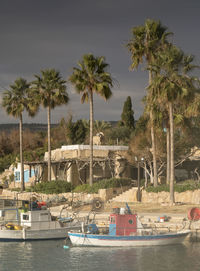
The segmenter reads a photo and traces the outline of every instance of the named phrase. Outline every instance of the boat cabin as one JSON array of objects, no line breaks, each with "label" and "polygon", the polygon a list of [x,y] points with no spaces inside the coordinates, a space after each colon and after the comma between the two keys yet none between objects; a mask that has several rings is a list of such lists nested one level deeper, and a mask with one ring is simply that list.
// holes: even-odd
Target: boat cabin
[{"label": "boat cabin", "polygon": [[35,211],[29,211],[25,213],[21,213],[20,215],[21,226],[31,227],[33,229],[45,229],[60,228],[60,223],[57,221],[52,221],[51,215],[49,210],[37,210]]},{"label": "boat cabin", "polygon": [[122,236],[127,235],[125,236],[133,235],[137,233],[137,215],[135,214],[112,214],[110,215],[109,228],[109,235],[117,235]]},{"label": "boat cabin", "polygon": [[37,202],[31,202],[30,205],[30,210],[28,210],[25,212],[22,211],[20,214],[20,221],[21,226],[31,227],[33,229],[49,229],[60,228],[60,224],[58,221],[52,220],[52,217],[50,211],[48,210],[45,202],[39,202],[35,201]]},{"label": "boat cabin", "polygon": [[52,229],[59,228],[62,226],[60,222],[52,218],[50,211],[47,207],[45,202],[35,202],[11,200],[0,200],[0,225],[4,225],[8,224],[14,227],[14,225],[18,225],[22,227],[30,228],[34,230],[47,229]]}]

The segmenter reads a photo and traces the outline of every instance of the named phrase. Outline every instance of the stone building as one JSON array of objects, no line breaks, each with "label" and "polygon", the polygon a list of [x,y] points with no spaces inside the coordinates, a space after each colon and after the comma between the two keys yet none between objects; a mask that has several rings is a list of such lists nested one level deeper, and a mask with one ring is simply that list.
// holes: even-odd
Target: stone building
[{"label": "stone building", "polygon": [[[82,183],[88,183],[89,179],[89,169],[90,147],[89,145],[68,145],[62,147],[58,149],[52,150],[51,155],[52,168],[51,170],[52,180],[65,180],[75,185]],[[125,157],[128,150],[128,146],[113,146],[93,145],[93,169],[94,181],[106,178],[117,177],[123,177],[128,178],[137,179],[137,169],[130,164]],[[39,181],[40,180],[47,180],[47,169],[48,153],[45,152],[44,161],[40,162],[26,162],[32,168],[33,166],[35,170],[39,173],[37,177]]]}]

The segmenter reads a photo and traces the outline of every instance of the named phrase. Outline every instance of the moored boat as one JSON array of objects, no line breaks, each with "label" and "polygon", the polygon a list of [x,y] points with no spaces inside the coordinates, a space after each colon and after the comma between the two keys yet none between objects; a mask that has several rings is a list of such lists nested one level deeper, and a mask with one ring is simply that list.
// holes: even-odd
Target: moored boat
[{"label": "moored boat", "polygon": [[72,244],[78,246],[97,246],[120,247],[130,247],[145,246],[166,245],[182,243],[186,238],[191,231],[187,230],[177,232],[155,231],[155,228],[145,228],[142,224],[138,218],[137,214],[132,214],[129,208],[128,213],[123,214],[117,213],[110,214],[109,221],[109,225],[108,234],[102,233],[96,224],[91,224],[86,227],[82,227],[82,232],[78,231],[72,231],[68,232],[68,235]]},{"label": "moored boat", "polygon": [[80,229],[81,225],[80,221],[70,221],[64,223],[54,218],[44,202],[33,202],[31,203],[23,202],[19,208],[19,201],[10,200],[0,200],[0,241],[31,241],[36,240],[59,239],[65,239],[67,234],[69,230],[74,229]]}]

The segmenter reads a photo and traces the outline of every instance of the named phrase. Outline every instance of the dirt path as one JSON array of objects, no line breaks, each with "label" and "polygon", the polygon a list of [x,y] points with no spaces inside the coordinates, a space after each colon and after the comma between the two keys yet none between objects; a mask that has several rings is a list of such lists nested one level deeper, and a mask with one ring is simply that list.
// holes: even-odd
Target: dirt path
[{"label": "dirt path", "polygon": [[[194,207],[196,207],[200,208],[200,205],[180,204],[176,204],[172,206],[171,206],[168,204],[163,205],[159,204],[148,203],[128,203],[129,206],[131,210],[137,213],[163,213],[182,214],[187,214],[188,210]],[[120,202],[113,202],[111,203],[105,203],[102,209],[100,210],[103,212],[109,213],[112,212],[113,208],[119,207],[118,208],[124,207],[125,209],[126,205],[127,204]],[[91,210],[91,206],[90,205],[86,205],[76,209],[79,211],[89,211]]]}]

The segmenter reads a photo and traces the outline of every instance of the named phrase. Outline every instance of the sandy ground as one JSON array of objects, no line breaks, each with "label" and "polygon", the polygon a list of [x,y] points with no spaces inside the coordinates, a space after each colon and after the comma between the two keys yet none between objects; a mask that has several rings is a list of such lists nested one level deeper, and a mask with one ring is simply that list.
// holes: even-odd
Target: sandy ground
[{"label": "sandy ground", "polygon": [[[187,215],[188,212],[191,208],[196,207],[200,208],[200,205],[180,204],[173,204],[175,205],[171,206],[168,204],[163,205],[159,204],[147,203],[146,204],[137,202],[138,203],[128,203],[129,207],[130,207],[131,211],[140,214],[170,214],[179,215],[177,214],[183,215]],[[113,208],[119,207],[118,208],[126,207],[125,203],[119,202],[114,202],[110,203],[104,203],[103,207],[100,209],[95,212],[108,214],[112,212]],[[65,210],[71,212],[86,213],[92,211],[92,206],[90,205],[85,205],[78,208],[72,208],[67,209]],[[57,215],[59,215],[60,211],[61,210],[63,206],[56,206],[58,207],[53,207],[51,208],[53,212]]]},{"label": "sandy ground", "polygon": [[[194,207],[196,207],[200,208],[200,205],[196,205],[182,204],[175,204],[172,206],[171,206],[168,204],[162,204],[144,203],[129,203],[129,207],[134,211],[137,213],[167,213],[180,214],[184,214],[188,212],[188,210]],[[106,204],[105,207],[106,208],[110,210],[114,207],[116,206],[119,207],[125,207],[125,204],[123,203],[118,203],[120,204],[114,203],[110,204]]]}]

